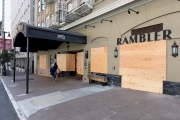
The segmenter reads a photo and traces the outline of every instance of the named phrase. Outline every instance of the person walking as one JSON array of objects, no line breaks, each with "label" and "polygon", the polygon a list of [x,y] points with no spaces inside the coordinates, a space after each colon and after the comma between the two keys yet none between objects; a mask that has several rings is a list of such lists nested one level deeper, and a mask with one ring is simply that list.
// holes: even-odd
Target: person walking
[{"label": "person walking", "polygon": [[56,81],[56,77],[55,73],[54,69],[55,71],[53,64],[50,69],[50,73],[52,76],[54,80],[54,83]]},{"label": "person walking", "polygon": [[57,72],[58,66],[56,62],[54,62],[53,66],[55,77],[56,75],[55,82],[58,75]]}]

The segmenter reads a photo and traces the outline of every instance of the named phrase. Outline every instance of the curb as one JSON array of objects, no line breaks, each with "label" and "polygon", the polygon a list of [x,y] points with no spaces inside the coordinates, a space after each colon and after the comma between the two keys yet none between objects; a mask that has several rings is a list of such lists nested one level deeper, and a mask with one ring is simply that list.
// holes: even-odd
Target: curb
[{"label": "curb", "polygon": [[6,91],[9,98],[18,116],[20,120],[27,120],[27,119],[23,113],[23,112],[17,103],[14,99],[12,95],[8,89],[5,83],[4,84],[4,80],[1,78],[0,78],[5,89],[5,91]]}]

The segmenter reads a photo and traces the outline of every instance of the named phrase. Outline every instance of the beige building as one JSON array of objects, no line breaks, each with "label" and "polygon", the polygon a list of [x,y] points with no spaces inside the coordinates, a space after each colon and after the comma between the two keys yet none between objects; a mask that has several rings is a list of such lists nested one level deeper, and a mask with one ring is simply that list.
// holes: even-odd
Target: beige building
[{"label": "beige building", "polygon": [[[36,67],[38,75],[49,76],[49,71],[52,61],[56,61],[62,72],[58,76],[66,76],[79,74],[83,76],[82,81],[88,82],[91,76],[91,79],[100,80],[105,79],[109,85],[121,86],[119,87],[165,94],[180,95],[180,73],[179,75],[180,67],[180,56],[176,53],[177,52],[176,46],[172,47],[174,43],[180,46],[180,1],[176,0],[69,0],[65,1],[59,0],[45,0],[44,12],[40,10],[42,1],[40,0],[36,3],[36,8],[38,9],[36,25],[44,25],[51,28],[79,33],[87,36],[87,44],[80,44],[63,42],[57,49],[53,49],[46,51],[37,51],[37,65]],[[63,38],[63,35],[58,36]]]}]

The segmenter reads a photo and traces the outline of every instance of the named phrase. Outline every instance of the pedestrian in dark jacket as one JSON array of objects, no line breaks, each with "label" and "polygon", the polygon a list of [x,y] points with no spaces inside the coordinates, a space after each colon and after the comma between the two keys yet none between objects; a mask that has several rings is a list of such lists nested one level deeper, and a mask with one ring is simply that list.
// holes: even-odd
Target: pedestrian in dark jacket
[{"label": "pedestrian in dark jacket", "polygon": [[55,73],[54,69],[55,71],[54,66],[51,66],[50,71],[50,73],[54,79],[54,83],[56,81],[56,77]]},{"label": "pedestrian in dark jacket", "polygon": [[[57,73],[58,66],[56,62],[54,62],[53,67],[55,76],[57,77],[58,76]],[[56,81],[56,78],[55,79]]]}]

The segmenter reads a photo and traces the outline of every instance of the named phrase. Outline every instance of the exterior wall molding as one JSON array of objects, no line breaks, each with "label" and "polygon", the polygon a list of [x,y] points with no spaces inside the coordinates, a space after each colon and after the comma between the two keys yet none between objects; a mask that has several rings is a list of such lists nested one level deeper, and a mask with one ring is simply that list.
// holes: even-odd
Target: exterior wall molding
[{"label": "exterior wall molding", "polygon": [[[70,29],[72,31],[82,27],[84,27],[85,24],[81,25],[82,26],[78,26],[76,25],[79,25],[83,23],[90,24],[100,21],[101,19],[105,19],[107,18],[123,12],[128,10],[128,8],[133,8],[143,5],[152,1],[155,1],[153,0],[142,0],[133,4],[123,8],[110,13],[108,14],[105,13],[109,12],[122,6],[126,4],[135,1],[133,0],[119,0],[101,9],[86,16],[76,21],[61,28],[59,29],[61,30],[65,30]],[[107,15],[104,15],[103,17],[99,18],[97,17],[102,15],[105,14]],[[95,20],[88,22],[85,22],[90,20],[93,19]],[[97,19],[94,19],[95,17]],[[75,28],[71,29],[73,27]],[[75,26],[77,26],[76,28]]]}]

